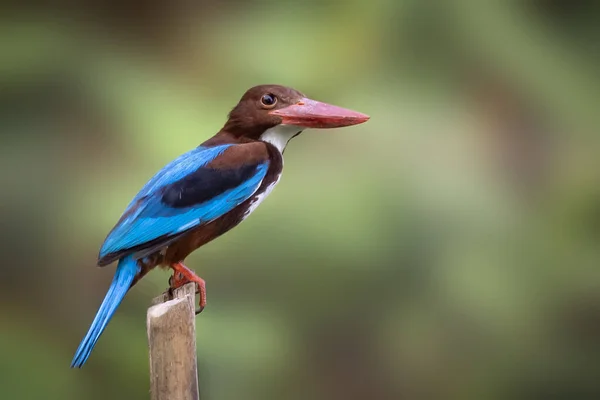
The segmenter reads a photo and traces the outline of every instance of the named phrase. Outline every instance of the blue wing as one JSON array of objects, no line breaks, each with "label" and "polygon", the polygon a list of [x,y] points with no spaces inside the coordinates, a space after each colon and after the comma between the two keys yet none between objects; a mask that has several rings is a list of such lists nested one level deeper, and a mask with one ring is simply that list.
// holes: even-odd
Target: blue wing
[{"label": "blue wing", "polygon": [[216,158],[232,145],[223,145],[207,148],[200,146],[180,156],[168,164],[149,180],[129,204],[124,213],[124,215],[143,197],[148,195],[166,185],[183,178]]},{"label": "blue wing", "polygon": [[227,213],[247,199],[257,190],[266,174],[269,164],[268,159],[249,165],[243,165],[225,170],[212,168],[206,166],[232,145],[224,145],[209,148],[199,147],[181,156],[166,166],[149,181],[130,203],[120,220],[107,237],[100,251],[101,266],[117,258],[111,255],[121,255],[131,249],[140,250],[146,244],[158,240],[164,242],[192,228],[209,222]]}]

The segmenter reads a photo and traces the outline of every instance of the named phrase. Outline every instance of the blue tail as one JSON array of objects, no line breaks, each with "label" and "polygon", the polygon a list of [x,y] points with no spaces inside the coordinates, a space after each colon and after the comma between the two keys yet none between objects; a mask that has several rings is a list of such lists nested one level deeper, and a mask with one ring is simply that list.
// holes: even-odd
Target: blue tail
[{"label": "blue tail", "polygon": [[80,344],[72,361],[71,366],[81,368],[86,362],[98,339],[104,330],[119,305],[129,289],[136,275],[140,271],[137,262],[130,256],[120,259],[111,285],[86,335]]}]

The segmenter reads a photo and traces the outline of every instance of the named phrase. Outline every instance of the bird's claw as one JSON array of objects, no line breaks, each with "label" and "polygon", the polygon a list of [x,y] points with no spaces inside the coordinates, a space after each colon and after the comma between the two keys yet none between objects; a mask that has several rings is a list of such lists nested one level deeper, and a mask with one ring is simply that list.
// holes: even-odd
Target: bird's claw
[{"label": "bird's claw", "polygon": [[169,293],[172,295],[173,290],[191,282],[196,283],[196,289],[195,294],[199,294],[200,299],[199,302],[199,308],[195,310],[195,315],[197,315],[203,311],[206,305],[206,292],[205,281],[184,265],[181,263],[176,263],[171,265],[175,273],[169,279]]}]

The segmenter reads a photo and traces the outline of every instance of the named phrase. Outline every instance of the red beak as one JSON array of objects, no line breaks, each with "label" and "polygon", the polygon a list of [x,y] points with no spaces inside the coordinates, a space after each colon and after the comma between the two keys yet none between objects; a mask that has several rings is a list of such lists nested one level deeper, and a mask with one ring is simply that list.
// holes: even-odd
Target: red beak
[{"label": "red beak", "polygon": [[282,124],[302,126],[308,128],[334,128],[355,125],[366,122],[370,117],[364,114],[328,104],[305,98],[303,98],[295,104],[281,109],[271,111],[270,114],[282,117]]}]

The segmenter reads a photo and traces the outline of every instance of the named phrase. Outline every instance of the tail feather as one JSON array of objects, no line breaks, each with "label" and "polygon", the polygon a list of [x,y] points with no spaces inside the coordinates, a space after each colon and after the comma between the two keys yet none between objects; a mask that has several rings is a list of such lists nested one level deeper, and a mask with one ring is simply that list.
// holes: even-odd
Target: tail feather
[{"label": "tail feather", "polygon": [[71,363],[71,367],[81,368],[86,362],[98,339],[102,333],[129,289],[135,277],[139,271],[138,263],[130,255],[120,260],[110,287],[89,329],[86,335],[80,344]]}]

